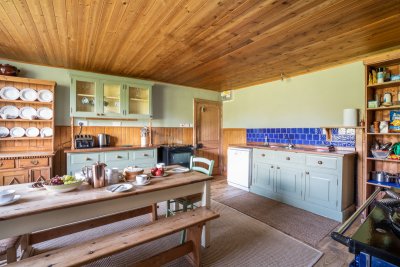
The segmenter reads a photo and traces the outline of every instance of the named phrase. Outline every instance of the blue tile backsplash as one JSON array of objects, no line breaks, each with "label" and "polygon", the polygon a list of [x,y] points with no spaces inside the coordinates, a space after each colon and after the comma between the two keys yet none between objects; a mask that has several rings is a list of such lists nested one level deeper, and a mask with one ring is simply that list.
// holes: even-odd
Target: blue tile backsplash
[{"label": "blue tile backsplash", "polygon": [[336,128],[331,130],[332,132],[332,141],[326,141],[326,135],[323,134],[321,128],[254,128],[246,130],[247,138],[247,142],[264,142],[266,137],[268,138],[268,142],[273,143],[280,143],[284,144],[288,143],[287,137],[289,138],[293,144],[322,146],[331,145],[331,144],[338,147],[344,147],[355,148],[355,130],[353,129]]}]

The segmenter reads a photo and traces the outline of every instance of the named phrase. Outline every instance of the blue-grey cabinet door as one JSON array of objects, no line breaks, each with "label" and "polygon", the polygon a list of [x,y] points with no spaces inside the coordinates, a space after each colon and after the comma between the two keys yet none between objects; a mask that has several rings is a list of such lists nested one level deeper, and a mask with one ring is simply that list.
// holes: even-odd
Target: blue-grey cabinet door
[{"label": "blue-grey cabinet door", "polygon": [[258,190],[273,192],[274,190],[274,172],[275,168],[273,165],[265,163],[255,162],[254,165],[252,177],[252,187],[257,187],[260,189]]},{"label": "blue-grey cabinet door", "polygon": [[306,172],[305,179],[306,183],[305,196],[305,200],[308,202],[329,208],[337,209],[338,180],[338,176],[333,174],[328,174],[321,172],[311,170]]},{"label": "blue-grey cabinet door", "polygon": [[300,169],[287,166],[276,166],[276,190],[281,196],[282,200],[288,199],[293,200],[294,198],[298,199],[302,199],[303,179],[303,171]]}]

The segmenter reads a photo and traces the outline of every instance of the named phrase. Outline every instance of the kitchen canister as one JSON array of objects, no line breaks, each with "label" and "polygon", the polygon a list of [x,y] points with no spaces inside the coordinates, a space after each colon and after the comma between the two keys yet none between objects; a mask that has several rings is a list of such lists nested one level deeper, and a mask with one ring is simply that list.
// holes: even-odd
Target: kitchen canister
[{"label": "kitchen canister", "polygon": [[343,112],[343,125],[346,126],[357,126],[358,122],[358,110],[356,109],[344,109]]}]

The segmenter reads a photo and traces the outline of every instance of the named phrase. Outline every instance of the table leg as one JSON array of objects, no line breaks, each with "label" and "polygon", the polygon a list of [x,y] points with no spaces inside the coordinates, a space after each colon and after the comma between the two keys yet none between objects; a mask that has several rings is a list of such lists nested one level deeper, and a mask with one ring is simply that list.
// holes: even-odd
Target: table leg
[{"label": "table leg", "polygon": [[158,219],[157,208],[158,208],[157,203],[153,203],[155,204],[152,204],[152,221],[154,222]]},{"label": "table leg", "polygon": [[[202,199],[202,206],[208,208],[212,207],[211,206],[211,196],[210,185],[210,181],[206,181],[204,184],[203,194]],[[209,222],[208,222],[203,226],[202,238],[201,242],[202,246],[206,248],[210,246],[210,231]]]}]

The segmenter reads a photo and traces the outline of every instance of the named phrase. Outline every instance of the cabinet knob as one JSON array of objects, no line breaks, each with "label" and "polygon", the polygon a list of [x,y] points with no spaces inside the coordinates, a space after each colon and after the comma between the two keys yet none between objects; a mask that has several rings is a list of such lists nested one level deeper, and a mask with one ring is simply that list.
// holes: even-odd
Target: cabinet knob
[{"label": "cabinet knob", "polygon": [[143,154],[143,156],[148,157],[146,156],[150,156],[147,154]]},{"label": "cabinet knob", "polygon": [[87,156],[85,160],[87,161],[91,161],[92,159],[88,157]]},{"label": "cabinet knob", "polygon": [[261,154],[262,158],[263,157],[267,156],[265,154]]},{"label": "cabinet knob", "polygon": [[307,175],[311,174],[307,171],[304,173]]},{"label": "cabinet knob", "polygon": [[324,163],[322,161],[318,161],[318,164],[322,165]]},{"label": "cabinet knob", "polygon": [[118,154],[116,158],[121,159],[123,157],[119,155]]},{"label": "cabinet knob", "polygon": [[31,164],[36,165],[39,163],[38,160],[31,160],[31,162],[30,160]]},{"label": "cabinet knob", "polygon": [[286,157],[286,160],[290,160],[290,157]]},{"label": "cabinet knob", "polygon": [[277,167],[277,169],[280,169],[280,167]]},{"label": "cabinet knob", "polygon": [[271,166],[271,169],[275,168],[273,167],[275,166]]}]

